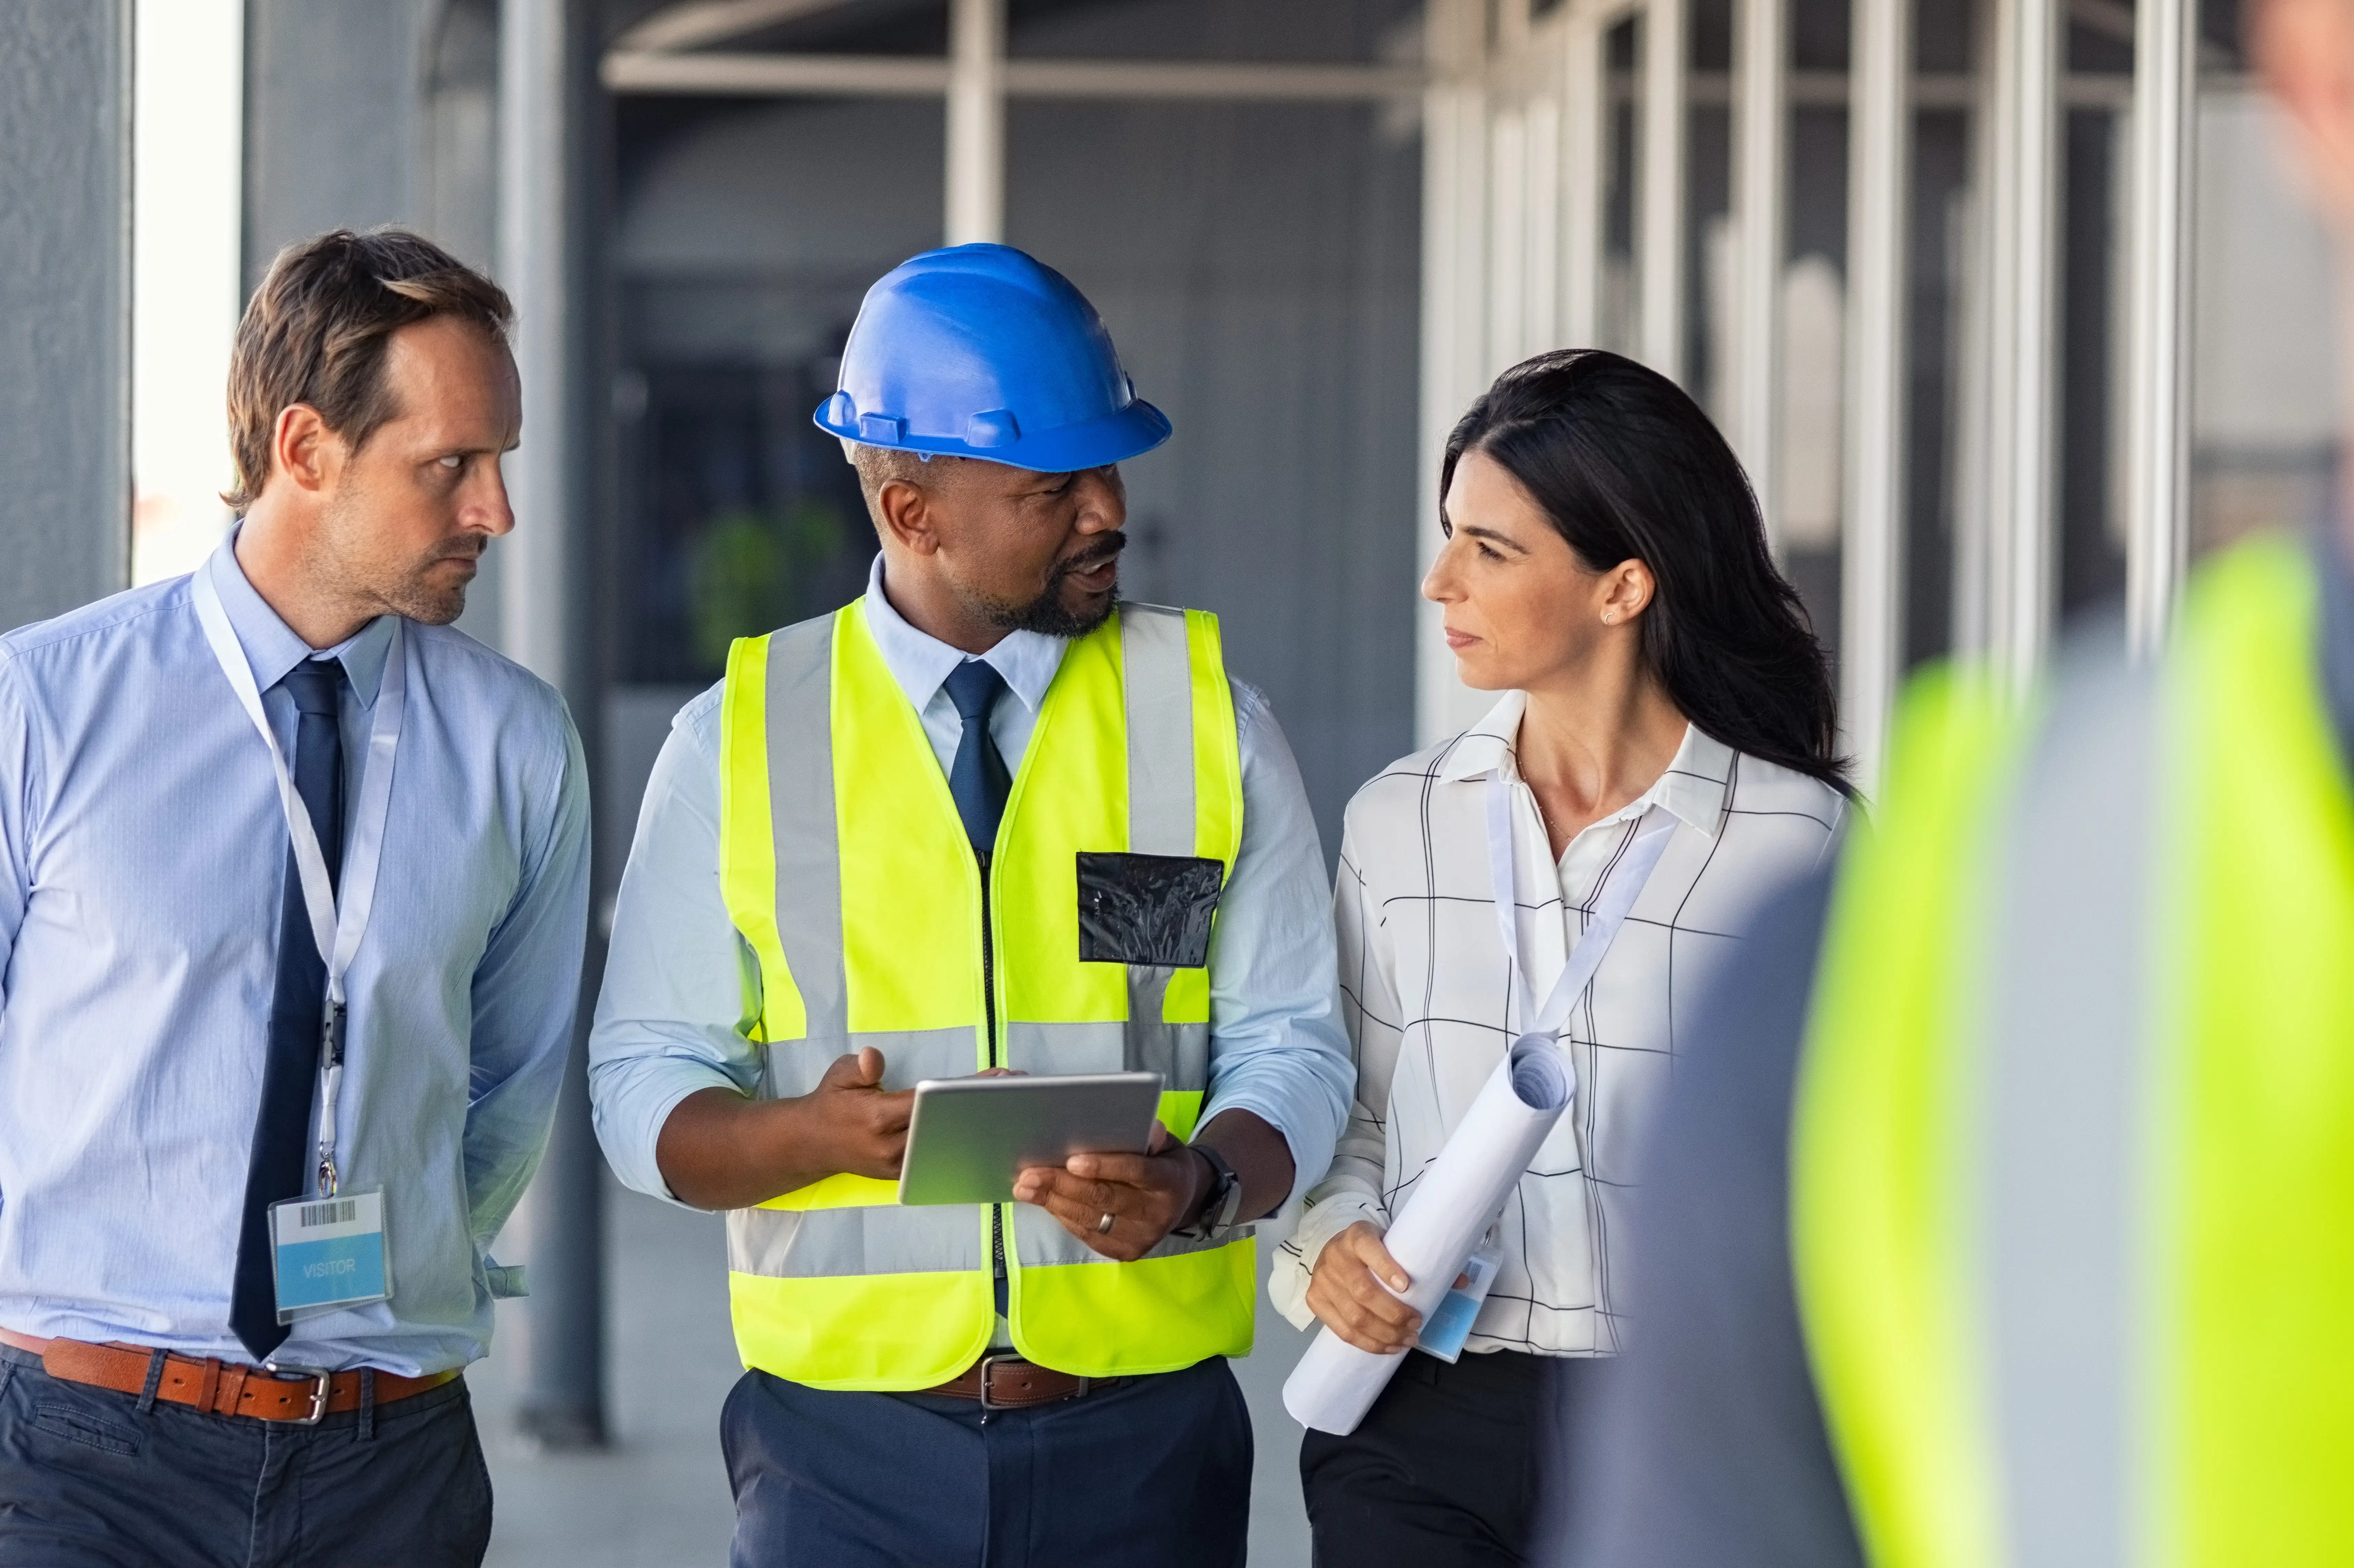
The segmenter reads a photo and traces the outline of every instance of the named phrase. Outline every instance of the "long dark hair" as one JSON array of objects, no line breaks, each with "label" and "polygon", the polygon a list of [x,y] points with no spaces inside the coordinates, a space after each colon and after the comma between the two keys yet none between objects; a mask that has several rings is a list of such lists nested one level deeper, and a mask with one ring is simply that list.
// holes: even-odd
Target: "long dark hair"
[{"label": "long dark hair", "polygon": [[1848,760],[1837,755],[1836,703],[1827,661],[1797,593],[1772,562],[1755,495],[1728,444],[1699,407],[1667,377],[1611,352],[1578,348],[1542,354],[1505,371],[1458,421],[1447,440],[1440,480],[1442,507],[1458,461],[1467,451],[1481,451],[1514,476],[1590,571],[1603,571],[1628,558],[1641,559],[1656,580],[1656,594],[1641,619],[1639,649],[1649,670],[1684,715],[1703,732],[1735,749],[1813,777],[1846,793]]}]

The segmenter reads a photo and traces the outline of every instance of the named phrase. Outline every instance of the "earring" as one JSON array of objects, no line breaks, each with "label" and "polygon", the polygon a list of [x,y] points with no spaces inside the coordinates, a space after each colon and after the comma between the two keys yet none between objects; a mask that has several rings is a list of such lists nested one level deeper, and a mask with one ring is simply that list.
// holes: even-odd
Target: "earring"
[{"label": "earring", "polygon": [[1603,620],[1606,624],[1615,624],[1617,619],[1617,612],[1613,611],[1605,613]]}]

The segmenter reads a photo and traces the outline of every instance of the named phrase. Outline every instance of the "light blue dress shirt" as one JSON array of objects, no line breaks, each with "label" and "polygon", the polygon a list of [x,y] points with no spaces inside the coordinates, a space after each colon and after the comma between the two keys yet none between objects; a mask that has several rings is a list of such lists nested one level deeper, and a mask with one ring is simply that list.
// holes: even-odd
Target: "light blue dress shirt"
[{"label": "light blue dress shirt", "polygon": [[[251,1358],[227,1325],[239,1218],[267,1044],[289,838],[268,753],[207,642],[186,577],[117,596],[0,638],[0,1325],[31,1335],[141,1343],[240,1363]],[[529,1181],[545,1144],[575,1015],[587,903],[588,801],[579,741],[554,689],[454,630],[409,622],[403,641],[407,694],[373,916],[348,974],[348,1035],[337,1131],[345,1189],[385,1188],[392,1300],[296,1322],[279,1360],[334,1369],[369,1365],[408,1375],[459,1367],[486,1352],[493,1318],[482,1255]],[[227,543],[206,565],[290,757],[295,709],[277,682],[312,652],[250,587]],[[342,701],[347,801],[355,801],[393,627],[380,618],[334,651],[350,676]]]},{"label": "light blue dress shirt", "polygon": [[[591,1084],[599,1137],[617,1173],[632,1189],[671,1199],[654,1158],[659,1130],[686,1096],[716,1086],[750,1094],[759,1079],[758,1050],[738,1032],[758,969],[723,903],[718,873],[718,686],[681,710],[653,768],[620,891],[590,1046]],[[1334,945],[1322,853],[1297,767],[1262,696],[1235,683],[1245,810],[1241,847],[1220,905],[1212,956],[1210,1079],[1202,1122],[1231,1108],[1252,1110],[1283,1133],[1295,1161],[1295,1196],[1324,1173],[1348,1112],[1355,1074],[1337,1015]],[[909,625],[888,603],[878,556],[864,601],[866,622],[885,662],[919,715],[945,773],[961,737],[962,724],[942,684],[966,655]],[[1060,639],[1017,630],[981,656],[1002,674],[1015,700],[997,703],[990,730],[1009,768],[1017,770],[1066,644]]]}]

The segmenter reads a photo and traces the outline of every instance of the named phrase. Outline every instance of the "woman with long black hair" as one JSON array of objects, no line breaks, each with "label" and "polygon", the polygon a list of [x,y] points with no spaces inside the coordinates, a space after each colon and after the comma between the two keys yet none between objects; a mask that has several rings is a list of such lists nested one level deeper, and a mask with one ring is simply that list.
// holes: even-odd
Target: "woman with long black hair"
[{"label": "woman with long black hair", "polygon": [[[1336,895],[1344,1012],[1359,1061],[1357,1104],[1331,1172],[1313,1191],[1271,1281],[1278,1307],[1370,1351],[1415,1347],[1368,1415],[1349,1436],[1308,1433],[1300,1461],[1319,1563],[1359,1568],[1518,1563],[1530,1540],[1542,1389],[1572,1404],[1584,1401],[1627,1330],[1616,1308],[1635,1145],[1680,1047],[1678,1022],[1725,958],[1749,906],[1833,853],[1849,810],[1827,662],[1792,588],[1775,568],[1747,479],[1719,432],[1684,393],[1658,374],[1606,351],[1548,353],[1505,372],[1452,430],[1441,474],[1443,546],[1425,581],[1467,686],[1504,694],[1479,725],[1383,770],[1349,806]],[[1426,1325],[1394,1294],[1408,1282],[1382,1244],[1386,1228],[1514,1038],[1553,1034],[1575,1072],[1572,1105],[1517,1182],[1453,1304]]]}]

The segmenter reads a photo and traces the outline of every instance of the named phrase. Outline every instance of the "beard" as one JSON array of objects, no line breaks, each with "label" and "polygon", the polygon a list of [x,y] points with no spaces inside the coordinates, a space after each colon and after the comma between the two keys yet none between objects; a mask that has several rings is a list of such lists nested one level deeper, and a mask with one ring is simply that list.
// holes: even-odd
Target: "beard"
[{"label": "beard", "polygon": [[438,569],[451,559],[478,564],[483,550],[480,541],[447,544],[411,567],[384,596],[394,610],[408,620],[429,625],[446,625],[457,620],[466,609],[466,591],[475,574],[470,571],[452,582],[448,572]]},{"label": "beard", "polygon": [[1075,639],[1094,630],[1109,618],[1118,598],[1117,588],[1091,608],[1075,611],[1064,602],[1069,578],[1115,559],[1127,546],[1124,533],[1115,531],[1101,537],[1095,546],[1078,555],[1056,563],[1039,594],[1026,601],[1010,601],[973,596],[970,602],[991,625],[1007,631],[1029,631],[1064,639]]},{"label": "beard", "polygon": [[372,604],[421,624],[446,625],[457,620],[466,608],[466,590],[476,573],[452,573],[445,563],[461,561],[478,566],[489,542],[482,535],[445,536],[430,548],[406,561],[393,558],[383,545],[379,520],[358,498],[345,494],[331,503],[322,524],[319,568],[339,590],[359,603]]}]

